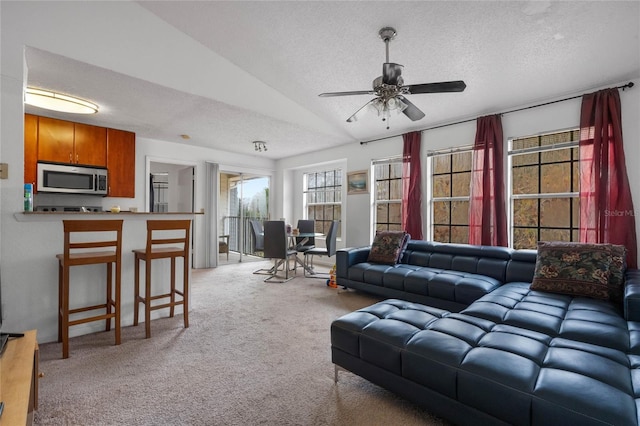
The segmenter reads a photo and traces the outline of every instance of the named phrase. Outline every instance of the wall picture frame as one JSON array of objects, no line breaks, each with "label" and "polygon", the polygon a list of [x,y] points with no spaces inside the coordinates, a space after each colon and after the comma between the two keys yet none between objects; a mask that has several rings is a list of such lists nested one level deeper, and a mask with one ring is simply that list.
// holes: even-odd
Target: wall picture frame
[{"label": "wall picture frame", "polygon": [[368,170],[360,170],[360,171],[347,172],[347,195],[361,194],[365,194],[369,193],[369,185]]}]

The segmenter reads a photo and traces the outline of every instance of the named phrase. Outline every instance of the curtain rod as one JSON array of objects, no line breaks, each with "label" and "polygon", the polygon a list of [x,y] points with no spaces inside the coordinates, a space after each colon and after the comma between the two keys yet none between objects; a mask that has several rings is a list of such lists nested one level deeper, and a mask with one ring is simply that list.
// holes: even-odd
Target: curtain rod
[{"label": "curtain rod", "polygon": [[[496,114],[502,115],[521,111],[549,105],[579,98],[585,95],[577,95],[571,97],[529,106],[506,111]],[[477,120],[477,118],[468,119],[427,128],[416,130],[420,132],[432,130],[436,129],[465,123]],[[404,135],[402,134],[397,134],[391,136],[365,141],[361,141],[359,145],[365,145],[372,142],[376,142]],[[634,85],[633,81],[624,85],[615,87],[617,89],[622,89],[623,91],[628,88],[632,88]]]}]

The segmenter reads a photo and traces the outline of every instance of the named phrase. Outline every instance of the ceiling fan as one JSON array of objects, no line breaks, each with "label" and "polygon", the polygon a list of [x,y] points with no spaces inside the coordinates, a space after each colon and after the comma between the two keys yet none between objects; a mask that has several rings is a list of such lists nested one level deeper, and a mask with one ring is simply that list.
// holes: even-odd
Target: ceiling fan
[{"label": "ceiling fan", "polygon": [[401,74],[403,65],[389,62],[389,42],[395,38],[397,31],[391,27],[384,27],[379,32],[380,38],[384,41],[386,49],[386,61],[383,65],[382,75],[373,80],[373,90],[321,93],[319,97],[325,97],[359,95],[377,95],[345,121],[354,122],[366,111],[368,106],[373,107],[387,124],[387,129],[389,129],[388,121],[391,111],[401,112],[414,122],[421,119],[426,115],[404,96],[414,94],[453,92],[461,92],[466,88],[466,84],[462,80],[411,85],[405,85]]}]

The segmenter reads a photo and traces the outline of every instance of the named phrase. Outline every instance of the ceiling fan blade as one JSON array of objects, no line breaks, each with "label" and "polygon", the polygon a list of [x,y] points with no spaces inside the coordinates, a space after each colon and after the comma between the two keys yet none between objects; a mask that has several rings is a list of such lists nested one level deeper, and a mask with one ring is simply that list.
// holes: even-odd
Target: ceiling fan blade
[{"label": "ceiling fan blade", "polygon": [[345,121],[350,122],[356,122],[361,114],[366,111],[366,109],[376,98],[374,98],[368,102],[362,107],[359,109],[351,116]]},{"label": "ceiling fan blade", "polygon": [[444,92],[462,92],[466,87],[465,81],[457,80],[459,81],[454,81],[411,85],[403,86],[408,90],[410,94],[439,93]]},{"label": "ceiling fan blade", "polygon": [[383,72],[382,76],[383,78],[382,83],[390,85],[399,85],[399,80],[402,73],[403,65],[398,64],[394,63],[383,63]]},{"label": "ceiling fan blade", "polygon": [[407,99],[403,96],[399,96],[397,97],[408,106],[402,111],[407,117],[413,121],[417,121],[425,117],[424,111],[423,112]]},{"label": "ceiling fan blade", "polygon": [[371,90],[367,90],[363,91],[358,91],[336,92],[332,92],[322,93],[318,95],[321,97],[331,97],[340,96],[361,95],[371,95],[375,94],[375,92]]}]

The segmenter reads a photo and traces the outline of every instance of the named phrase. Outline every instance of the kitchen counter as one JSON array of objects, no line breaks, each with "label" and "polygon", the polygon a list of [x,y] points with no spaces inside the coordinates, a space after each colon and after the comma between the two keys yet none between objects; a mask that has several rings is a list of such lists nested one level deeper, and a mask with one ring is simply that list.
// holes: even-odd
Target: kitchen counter
[{"label": "kitchen counter", "polygon": [[20,212],[14,213],[15,219],[20,222],[40,221],[59,220],[68,218],[74,220],[80,219],[79,215],[84,219],[105,219],[105,216],[111,216],[123,219],[151,219],[155,217],[162,218],[162,217],[177,218],[191,218],[195,215],[204,215],[204,211],[196,212],[141,212],[121,211],[117,213],[113,213],[108,211],[102,212],[60,212],[38,211],[32,212]]}]

